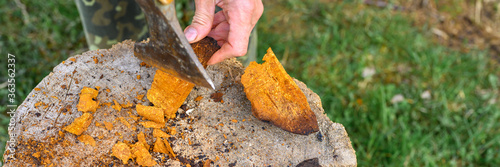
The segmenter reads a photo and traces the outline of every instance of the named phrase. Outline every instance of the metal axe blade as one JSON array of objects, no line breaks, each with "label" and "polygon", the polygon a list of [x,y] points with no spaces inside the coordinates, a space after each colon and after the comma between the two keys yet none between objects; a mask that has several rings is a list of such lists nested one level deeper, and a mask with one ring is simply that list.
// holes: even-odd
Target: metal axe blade
[{"label": "metal axe blade", "polygon": [[135,0],[140,6],[146,17],[151,37],[148,43],[135,43],[134,48],[134,54],[146,63],[158,68],[163,71],[195,84],[214,89],[214,85],[203,66],[199,61],[192,48],[185,36],[176,17],[175,6],[174,0],[171,1],[165,0],[160,3],[155,0]]}]

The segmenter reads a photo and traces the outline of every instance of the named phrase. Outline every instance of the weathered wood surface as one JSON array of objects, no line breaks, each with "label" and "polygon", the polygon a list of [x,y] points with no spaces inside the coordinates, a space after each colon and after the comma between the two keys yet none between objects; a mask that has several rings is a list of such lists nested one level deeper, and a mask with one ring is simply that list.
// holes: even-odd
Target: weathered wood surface
[{"label": "weathered wood surface", "polygon": [[[134,120],[129,116],[138,116],[134,108],[136,104],[151,105],[145,95],[150,88],[156,68],[140,66],[141,61],[133,56],[133,43],[128,40],[107,50],[90,51],[70,58],[54,68],[53,72],[42,80],[19,107],[14,118],[15,124],[9,134],[16,134],[13,152],[6,149],[4,156],[14,155],[15,159],[7,159],[5,166],[45,165],[66,166],[84,166],[109,165],[122,166],[122,162],[114,157],[110,156],[112,146],[119,141],[135,143],[139,132],[145,132],[148,143],[152,145],[155,139],[151,136],[152,130],[145,128],[138,124],[141,120]],[[319,96],[306,87],[302,82],[295,80],[305,95],[318,120],[320,131],[307,136],[293,134],[257,119],[251,114],[251,106],[245,95],[240,79],[244,69],[240,63],[232,59],[208,68],[208,73],[215,83],[217,92],[223,94],[221,103],[210,98],[214,91],[199,87],[195,87],[179,110],[176,118],[167,122],[167,127],[176,127],[178,133],[170,138],[173,150],[178,156],[176,160],[169,159],[167,155],[150,151],[157,162],[162,166],[169,164],[176,166],[188,163],[192,165],[200,164],[210,158],[212,165],[231,166],[293,166],[316,162],[323,166],[356,166],[356,156],[344,127],[340,124],[332,122],[324,113]],[[83,114],[76,109],[81,89],[85,86],[93,88],[100,87],[97,99],[101,105],[94,114],[94,119],[89,127],[83,134],[92,136],[97,143],[95,147],[79,142],[76,136],[61,129]],[[116,110],[106,104],[114,105],[113,100],[121,104],[133,103],[132,107]],[[108,130],[102,125],[104,121],[113,123],[113,130]],[[131,124],[130,128],[123,124],[119,117],[124,118]],[[138,95],[144,95],[143,101],[138,99]],[[204,97],[198,101],[194,100],[199,96]],[[129,160],[129,165],[137,164]]]}]

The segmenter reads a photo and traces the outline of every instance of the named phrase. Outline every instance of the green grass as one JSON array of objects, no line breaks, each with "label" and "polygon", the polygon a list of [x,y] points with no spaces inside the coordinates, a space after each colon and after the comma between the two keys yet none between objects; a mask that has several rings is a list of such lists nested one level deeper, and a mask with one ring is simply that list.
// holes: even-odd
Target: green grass
[{"label": "green grass", "polygon": [[[290,74],[303,81],[322,98],[323,107],[331,119],[344,125],[352,141],[360,166],[425,166],[486,166],[500,163],[500,112],[498,102],[498,75],[500,68],[488,58],[485,51],[474,50],[467,53],[461,53],[435,43],[426,28],[416,28],[412,23],[411,19],[391,10],[372,8],[352,3],[322,3],[291,0],[278,5],[281,9],[264,16],[259,26],[260,55],[264,54],[266,48],[271,46]],[[366,69],[373,69],[377,72],[372,77],[363,77],[362,73]],[[391,99],[397,95],[405,96],[405,101],[392,104]],[[421,93],[428,91],[432,94],[430,99],[421,99]]]},{"label": "green grass", "polygon": [[[344,125],[351,139],[360,166],[494,166],[500,164],[500,109],[498,104],[499,78],[500,68],[488,56],[487,51],[475,50],[463,53],[440,45],[433,41],[427,26],[420,27],[413,25],[411,18],[391,10],[375,8],[352,2],[322,2],[290,0],[265,1],[266,11],[258,25],[259,37],[259,56],[264,56],[266,48],[271,47],[291,75],[303,81],[321,97],[324,109],[332,120]],[[17,92],[17,104],[21,103],[31,89],[59,63],[68,57],[84,50],[85,42],[77,11],[73,1],[24,1],[30,14],[31,24],[25,25],[22,20],[22,14],[13,1],[0,0],[0,22],[4,25],[0,34],[0,47],[2,55],[13,54],[17,56]],[[8,118],[5,114],[6,96],[7,92],[3,87],[0,91],[0,109],[3,113],[0,117],[0,140],[3,145],[8,138],[7,130]],[[363,70],[374,69],[376,73],[370,77],[363,77]],[[396,95],[403,95],[405,100],[392,104],[391,99]],[[178,15],[187,22],[193,12]],[[432,96],[428,99],[422,99],[421,94],[428,90]],[[1,70],[0,84],[5,82],[6,70]],[[5,61],[1,60],[0,66],[6,67]],[[0,146],[3,152],[4,145]]]}]

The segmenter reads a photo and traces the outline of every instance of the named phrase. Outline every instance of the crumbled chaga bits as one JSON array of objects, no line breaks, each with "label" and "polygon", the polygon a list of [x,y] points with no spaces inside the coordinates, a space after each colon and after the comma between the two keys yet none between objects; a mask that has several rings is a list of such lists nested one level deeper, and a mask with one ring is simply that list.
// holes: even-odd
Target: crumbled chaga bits
[{"label": "crumbled chaga bits", "polygon": [[83,112],[84,112],[83,115],[78,118],[77,118],[69,125],[64,128],[64,130],[73,134],[77,135],[81,135],[87,128],[91,123],[93,118],[93,116],[90,112],[95,112],[98,107],[99,103],[99,102],[92,100],[97,97],[98,93],[98,91],[97,90],[92,88],[85,87],[81,90],[79,102],[77,105],[77,110]]},{"label": "crumbled chaga bits", "polygon": [[298,134],[306,135],[319,130],[317,120],[308,103],[306,97],[291,77],[286,72],[270,48],[269,48],[263,59],[265,61],[262,65],[252,61],[249,66],[245,69],[245,72],[241,79],[247,97],[250,101],[252,106],[252,112],[254,116],[263,121],[267,121],[287,131]]},{"label": "crumbled chaga bits", "polygon": [[[112,103],[103,103],[120,113],[123,108],[131,108],[134,106],[138,114],[147,120],[139,123],[146,128],[154,128],[153,132],[153,136],[156,140],[152,149],[146,140],[146,135],[141,131],[137,136],[137,142],[131,145],[129,141],[118,141],[112,148],[110,155],[120,159],[125,165],[131,159],[139,165],[144,166],[153,166],[158,164],[153,158],[149,151],[157,152],[166,154],[173,159],[177,157],[172,148],[169,142],[170,135],[175,135],[176,131],[175,127],[166,127],[165,124],[168,119],[175,118],[178,108],[182,105],[194,86],[192,83],[182,80],[162,71],[157,70],[150,90],[148,90],[146,95],[148,100],[152,102],[155,106],[145,106],[141,104],[135,105],[128,102],[125,104],[119,104],[114,98]],[[95,146],[97,141],[91,136],[82,134],[92,122],[93,114],[99,106],[99,102],[96,99],[100,88],[96,86],[97,90],[92,88],[85,87],[81,90],[79,102],[77,105],[77,110],[83,112],[83,115],[76,119],[69,125],[63,128],[65,131],[77,135],[77,139],[86,145]],[[208,61],[215,52],[220,48],[214,39],[208,37],[192,45],[193,49],[204,67],[206,67]],[[101,123],[96,123],[96,126],[101,126],[109,130],[113,130],[113,123],[105,121]],[[128,122],[125,117],[117,117],[120,122],[129,128],[135,129],[136,127]],[[39,157],[44,155],[39,153],[33,153],[32,157]],[[136,95],[137,100],[143,100],[144,95]],[[169,134],[161,130],[161,128],[166,128]],[[139,65],[149,67],[144,62]],[[94,57],[95,64],[100,62]],[[111,89],[105,89],[106,92],[111,92]],[[36,108],[43,103],[37,103]],[[60,136],[64,136],[64,133],[60,132]],[[130,118],[139,118],[131,115]],[[138,74],[137,79],[142,78]],[[219,98],[222,102],[222,94]],[[202,100],[200,96],[197,101]],[[101,74],[100,79],[104,78]]]},{"label": "crumbled chaga bits", "polygon": [[85,87],[81,90],[79,102],[77,105],[77,107],[78,111],[85,112],[95,112],[98,106],[99,106],[99,102],[94,101],[93,99],[94,99],[97,97],[98,93],[98,91],[92,88]]}]

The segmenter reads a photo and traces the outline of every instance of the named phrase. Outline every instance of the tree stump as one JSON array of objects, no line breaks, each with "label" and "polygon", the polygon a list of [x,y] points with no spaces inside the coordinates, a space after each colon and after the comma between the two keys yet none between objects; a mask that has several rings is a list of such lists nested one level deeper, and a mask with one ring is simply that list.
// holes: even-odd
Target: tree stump
[{"label": "tree stump", "polygon": [[[91,51],[70,58],[55,67],[53,71],[39,83],[18,108],[9,131],[12,143],[8,143],[4,154],[6,166],[38,166],[43,165],[52,166],[125,166],[121,161],[111,155],[111,149],[116,142],[137,143],[137,134],[143,132],[149,145],[153,144],[152,128],[146,128],[138,124],[141,120],[135,109],[136,104],[151,105],[147,98],[146,94],[152,83],[156,68],[145,66],[133,55],[133,41],[124,41],[110,49]],[[200,165],[207,164],[225,166],[318,166],[356,166],[356,156],[344,127],[340,124],[332,122],[324,113],[319,96],[313,92],[302,82],[295,80],[305,95],[312,109],[316,115],[320,131],[306,136],[290,133],[268,123],[260,121],[252,115],[250,103],[246,97],[240,79],[245,68],[235,59],[230,59],[216,65],[209,66],[207,70],[215,85],[218,97],[211,96],[216,92],[202,87],[195,87],[178,111],[176,118],[168,121],[166,127],[175,127],[177,133],[169,139],[176,158],[149,150],[155,161],[161,166]],[[83,87],[99,88],[99,93],[96,99],[99,103],[99,107],[95,113],[91,124],[83,134],[91,136],[97,144],[92,146],[79,141],[76,136],[62,129],[83,114],[76,108],[79,98],[79,94]],[[115,101],[124,107],[120,110],[114,109]],[[103,122],[112,123],[111,129],[105,127]],[[134,161],[129,160],[127,165],[138,165]]]}]

